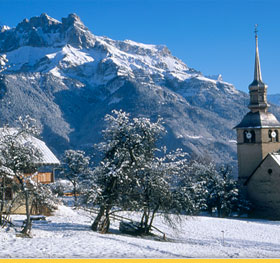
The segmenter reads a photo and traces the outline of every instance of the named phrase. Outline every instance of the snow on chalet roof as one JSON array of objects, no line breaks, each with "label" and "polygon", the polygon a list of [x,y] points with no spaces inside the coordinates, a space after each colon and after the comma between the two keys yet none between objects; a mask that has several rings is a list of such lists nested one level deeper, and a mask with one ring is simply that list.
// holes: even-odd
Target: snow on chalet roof
[{"label": "snow on chalet roof", "polygon": [[[29,142],[35,147],[37,148],[42,155],[42,159],[40,162],[40,164],[47,165],[58,165],[61,163],[60,162],[57,158],[47,146],[43,141],[31,135],[27,136],[29,137],[23,137],[23,136],[19,139],[21,140],[23,144]],[[12,135],[15,133],[16,129],[14,128],[0,128],[0,139],[4,134],[8,135]]]},{"label": "snow on chalet roof", "polygon": [[42,164],[49,165],[59,165],[60,163],[60,162],[52,152],[43,141],[36,138],[32,136],[31,139],[34,144],[39,150],[42,154]]}]

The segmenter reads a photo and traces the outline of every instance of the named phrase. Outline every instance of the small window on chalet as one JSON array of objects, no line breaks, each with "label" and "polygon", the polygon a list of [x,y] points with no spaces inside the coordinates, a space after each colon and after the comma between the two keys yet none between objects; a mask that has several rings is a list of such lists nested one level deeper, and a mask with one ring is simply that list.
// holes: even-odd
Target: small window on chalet
[{"label": "small window on chalet", "polygon": [[243,132],[244,142],[245,143],[254,143],[256,141],[255,137],[255,133],[254,130],[246,130]]},{"label": "small window on chalet", "polygon": [[273,171],[272,170],[270,167],[267,172],[269,172],[267,173],[271,175]]}]

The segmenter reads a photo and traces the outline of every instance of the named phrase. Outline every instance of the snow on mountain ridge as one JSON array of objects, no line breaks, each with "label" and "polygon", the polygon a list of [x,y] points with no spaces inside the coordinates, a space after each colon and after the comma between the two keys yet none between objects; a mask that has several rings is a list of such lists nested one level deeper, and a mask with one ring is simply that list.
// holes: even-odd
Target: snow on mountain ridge
[{"label": "snow on mountain ridge", "polygon": [[[14,28],[0,33],[0,52],[6,55],[8,62],[0,58],[0,63],[6,65],[10,71],[28,70],[50,72],[57,76],[61,76],[65,75],[67,70],[71,68],[95,61],[94,66],[97,71],[92,70],[88,70],[92,75],[92,79],[85,80],[89,83],[97,85],[104,84],[117,76],[129,76],[133,78],[145,75],[155,75],[157,79],[161,80],[165,77],[171,78],[176,78],[180,81],[185,81],[186,79],[199,77],[206,81],[213,81],[211,78],[205,77],[199,72],[189,68],[180,60],[172,55],[168,48],[163,45],[151,45],[139,43],[131,40],[118,41],[105,37],[101,37],[95,36],[86,28],[77,15],[71,14],[66,18],[62,18],[62,23],[44,13],[37,17],[33,17],[29,20],[25,19]],[[101,79],[98,69],[102,69],[108,65],[116,68],[105,77]],[[16,41],[10,44],[7,40],[7,33],[10,38]],[[57,47],[56,56],[52,50]],[[73,48],[68,48],[70,44]],[[58,63],[55,67],[53,63]],[[65,54],[61,57],[59,54]],[[214,81],[222,81],[219,79]],[[71,60],[72,57],[76,58]]]}]

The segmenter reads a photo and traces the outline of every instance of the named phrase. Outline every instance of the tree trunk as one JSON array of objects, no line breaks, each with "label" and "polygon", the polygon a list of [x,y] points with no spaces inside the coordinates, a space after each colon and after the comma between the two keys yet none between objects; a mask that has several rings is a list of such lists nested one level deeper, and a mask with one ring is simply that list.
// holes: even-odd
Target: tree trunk
[{"label": "tree trunk", "polygon": [[[98,226],[100,223],[101,219],[104,215],[106,212],[106,216],[105,219],[102,223],[101,230],[102,234],[103,232],[105,233],[108,231],[110,223],[109,216],[110,211],[112,207],[113,200],[114,200],[112,196],[111,196],[106,200],[105,204],[101,205],[100,208],[99,212],[92,225],[91,228],[94,231],[99,231]],[[116,178],[112,178],[111,186],[109,187],[108,188],[107,192],[108,195],[113,193],[117,182],[117,180]],[[105,228],[107,230],[104,232]],[[105,227],[104,225],[105,223]]]},{"label": "tree trunk", "polygon": [[144,226],[144,219],[146,215],[146,209],[145,207],[143,213],[140,224],[141,228],[145,227]]},{"label": "tree trunk", "polygon": [[150,212],[148,208],[146,208],[144,220],[144,233],[147,234],[148,230],[148,225],[150,214]]},{"label": "tree trunk", "polygon": [[106,208],[106,211],[104,221],[103,220],[102,225],[100,231],[103,235],[104,234],[108,232],[110,224],[110,219],[109,214],[110,208]]},{"label": "tree trunk", "polygon": [[26,235],[28,235],[30,233],[31,229],[31,221],[30,217],[29,202],[29,195],[27,190],[23,188],[25,187],[22,184],[22,189],[24,192],[25,197],[26,213],[26,223],[22,231],[20,232]]},{"label": "tree trunk", "polygon": [[153,211],[150,221],[149,226],[147,230],[147,233],[145,234],[149,234],[151,230],[153,221],[156,213],[158,210],[159,206],[157,206]]},{"label": "tree trunk", "polygon": [[73,183],[73,187],[74,201],[74,206],[76,209],[77,205],[77,195],[76,186],[76,182]]},{"label": "tree trunk", "polygon": [[102,205],[100,208],[99,212],[91,226],[91,228],[93,231],[97,231],[99,229],[97,229],[101,219],[103,216],[105,212],[105,206]]},{"label": "tree trunk", "polygon": [[4,224],[3,223],[3,211],[4,207],[5,193],[5,178],[1,179],[3,180],[1,184],[1,201],[0,216],[0,225]]}]

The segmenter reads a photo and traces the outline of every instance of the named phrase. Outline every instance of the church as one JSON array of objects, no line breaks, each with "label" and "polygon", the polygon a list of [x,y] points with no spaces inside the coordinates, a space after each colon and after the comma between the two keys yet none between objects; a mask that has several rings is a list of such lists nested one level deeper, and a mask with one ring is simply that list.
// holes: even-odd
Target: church
[{"label": "church", "polygon": [[250,101],[248,107],[250,110],[235,128],[237,132],[238,177],[238,181],[241,194],[249,200],[253,205],[252,217],[256,217],[272,219],[280,219],[280,151],[280,123],[272,113],[268,111],[269,105],[267,101],[267,90],[268,86],[262,80],[260,63],[258,45],[258,39],[257,30],[255,30],[255,57],[254,80],[249,86]]}]

